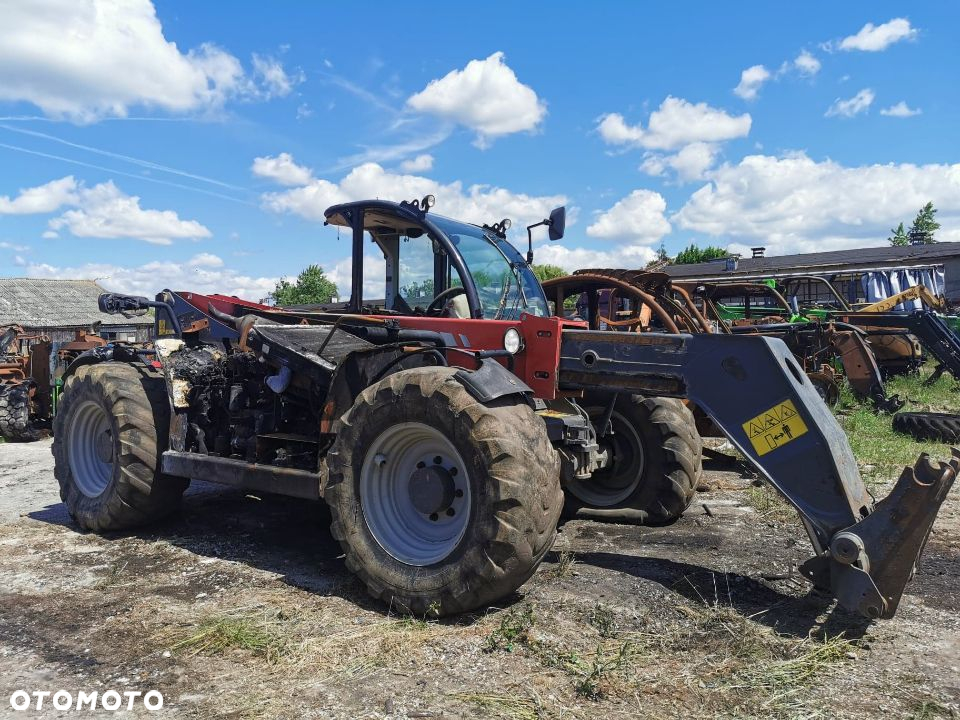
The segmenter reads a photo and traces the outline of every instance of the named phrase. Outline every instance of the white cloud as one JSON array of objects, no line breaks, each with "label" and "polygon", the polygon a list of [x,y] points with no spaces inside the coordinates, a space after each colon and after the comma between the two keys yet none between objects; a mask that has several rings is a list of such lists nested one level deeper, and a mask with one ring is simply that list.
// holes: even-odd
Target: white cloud
[{"label": "white cloud", "polygon": [[549,264],[556,265],[569,272],[586,268],[616,268],[639,269],[655,258],[656,252],[647,245],[625,245],[609,250],[596,250],[582,247],[570,248],[558,243],[550,243],[535,248],[535,262],[539,264]]},{"label": "white cloud", "polygon": [[413,158],[406,160],[400,164],[400,169],[404,172],[412,173],[415,172],[425,172],[432,169],[434,162],[433,156],[429,154],[420,154]]},{"label": "white cloud", "polygon": [[741,238],[748,242],[765,244],[773,254],[884,245],[890,229],[901,221],[909,221],[921,206],[931,200],[939,210],[938,218],[943,225],[941,239],[960,238],[960,165],[931,165],[893,164],[846,167],[831,160],[817,162],[802,153],[779,157],[760,155],[747,156],[736,165],[725,164],[711,173],[711,182],[694,193],[683,207],[670,219],[681,228],[722,238]]},{"label": "white cloud", "polygon": [[922,110],[919,108],[910,108],[905,101],[901,101],[891,106],[880,110],[880,114],[886,116],[901,118],[911,117],[922,114]]},{"label": "white cloud", "polygon": [[829,107],[825,113],[825,117],[843,117],[850,118],[868,110],[875,98],[874,92],[871,89],[867,88],[861,90],[853,97],[846,99],[837,98],[833,104]]},{"label": "white cloud", "polygon": [[139,197],[124,194],[112,182],[108,181],[88,189],[79,188],[75,202],[77,209],[69,210],[59,217],[49,221],[48,225],[51,231],[66,229],[76,237],[103,238],[129,238],[162,245],[171,244],[174,239],[195,239],[211,237],[211,231],[197,221],[180,219],[176,212],[168,210],[141,209]]},{"label": "white cloud", "polygon": [[31,250],[30,246],[17,244],[5,241],[0,241],[0,249],[10,250],[18,252],[27,252]]},{"label": "white cloud", "polygon": [[427,113],[461,124],[478,132],[476,145],[484,148],[493,138],[518,132],[535,130],[546,116],[546,105],[530,87],[520,82],[512,69],[504,63],[504,53],[496,52],[483,60],[472,60],[461,70],[453,70],[442,78],[433,80],[421,91],[408,98],[407,106],[416,111]]},{"label": "white cloud", "polygon": [[719,147],[715,144],[698,142],[683,147],[679,152],[672,155],[664,155],[653,153],[648,153],[640,167],[641,170],[652,176],[660,176],[665,174],[667,170],[673,170],[681,181],[686,181],[703,179],[708,170],[713,166],[719,153]]},{"label": "white cloud", "polygon": [[218,109],[229,97],[260,98],[286,94],[298,78],[289,77],[274,59],[255,57],[253,79],[247,76],[240,61],[228,52],[208,42],[185,53],[166,38],[151,0],[46,0],[42,2],[5,2],[0,27],[0,101],[28,102],[40,108],[49,117],[89,123],[104,117],[125,117],[133,106],[175,113],[201,112]]},{"label": "white cloud", "polygon": [[914,39],[917,34],[917,29],[911,27],[909,20],[905,18],[896,18],[886,23],[876,26],[868,22],[857,34],[843,38],[839,45],[839,49],[847,51],[855,50],[876,52],[884,50],[891,45],[902,40]]},{"label": "white cloud", "polygon": [[251,168],[252,173],[256,176],[271,180],[285,186],[305,185],[313,179],[311,170],[296,163],[290,153],[283,152],[274,157],[268,156],[255,158]]},{"label": "white cloud", "polygon": [[627,197],[620,200],[609,209],[599,214],[593,223],[587,227],[586,233],[592,237],[606,239],[629,239],[639,243],[654,243],[671,231],[671,227],[664,215],[667,203],[659,193],[644,189],[632,191]]},{"label": "white cloud", "polygon": [[202,254],[183,262],[171,261],[153,261],[137,266],[124,266],[107,263],[90,263],[74,266],[59,266],[43,263],[24,263],[25,275],[29,277],[75,279],[79,278],[94,279],[107,290],[151,297],[161,289],[188,290],[206,294],[215,293],[236,296],[244,299],[256,301],[266,297],[275,287],[277,278],[249,276],[231,268],[225,267],[221,259],[214,255]]},{"label": "white cloud", "polygon": [[752,100],[756,98],[759,91],[763,84],[771,78],[771,74],[763,65],[759,64],[750,67],[742,71],[740,81],[733,91],[736,95],[746,100]]},{"label": "white cloud", "polygon": [[73,204],[76,198],[75,192],[77,188],[77,184],[73,176],[68,176],[36,187],[21,189],[17,197],[12,199],[8,196],[0,196],[0,215],[9,214],[36,214],[53,212],[63,205],[68,204]]},{"label": "white cloud", "polygon": [[305,77],[301,70],[291,75],[286,72],[281,62],[272,57],[253,54],[252,62],[255,79],[262,89],[261,92],[265,100],[275,97],[286,97],[294,87],[304,81]]},{"label": "white cloud", "polygon": [[793,67],[801,74],[807,76],[812,76],[818,73],[821,68],[821,62],[807,50],[803,50],[793,62]]},{"label": "white cloud", "polygon": [[637,146],[648,149],[671,150],[696,142],[719,142],[746,136],[751,128],[751,116],[747,113],[737,116],[732,116],[703,102],[695,104],[681,98],[668,96],[661,104],[659,108],[651,113],[646,130],[639,124],[631,126],[626,123],[623,116],[617,113],[607,114],[600,119],[597,129],[606,143],[616,145]]},{"label": "white cloud", "polygon": [[551,209],[567,202],[566,195],[532,196],[489,185],[472,185],[465,188],[460,181],[444,184],[422,176],[392,172],[375,163],[366,163],[355,168],[338,182],[317,178],[303,186],[277,192],[266,193],[261,196],[263,207],[274,212],[295,214],[310,220],[322,222],[324,210],[329,206],[337,203],[372,198],[388,199],[397,201],[422,197],[432,193],[437,199],[436,212],[470,222],[487,223],[507,218],[513,221],[513,232],[525,235],[524,226],[547,217]]}]

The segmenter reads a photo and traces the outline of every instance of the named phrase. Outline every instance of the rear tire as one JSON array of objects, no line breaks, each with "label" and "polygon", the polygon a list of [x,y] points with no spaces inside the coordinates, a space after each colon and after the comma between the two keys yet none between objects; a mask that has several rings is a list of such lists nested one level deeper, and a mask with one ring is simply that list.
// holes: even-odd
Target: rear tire
[{"label": "rear tire", "polygon": [[892,426],[894,431],[912,436],[916,441],[934,441],[948,443],[960,443],[960,415],[940,413],[902,412],[893,415]]},{"label": "rear tire", "polygon": [[66,382],[55,421],[53,451],[55,462],[55,474],[60,486],[60,494],[70,514],[82,528],[98,532],[132,528],[160,520],[176,510],[189,480],[164,475],[160,471],[160,456],[167,447],[169,407],[164,380],[123,362],[82,366]]},{"label": "rear tire", "polygon": [[11,442],[26,442],[38,440],[40,436],[39,431],[33,426],[30,415],[29,384],[25,383],[0,389],[0,436]]},{"label": "rear tire", "polygon": [[[607,447],[614,455],[612,466],[596,472],[590,479],[566,483],[565,516],[652,525],[669,523],[679,518],[692,501],[702,475],[702,442],[691,411],[679,399],[621,395],[615,404],[612,418],[614,433]],[[595,422],[602,416],[604,398],[598,396],[588,401],[590,415]]]},{"label": "rear tire", "polygon": [[[335,443],[326,458],[330,477],[324,493],[333,517],[332,532],[345,551],[347,567],[362,580],[370,594],[404,613],[438,616],[472,610],[504,597],[527,581],[553,543],[563,498],[559,483],[559,459],[549,440],[543,422],[521,398],[508,396],[485,406],[474,399],[455,378],[456,368],[421,368],[397,372],[365,390],[340,420]],[[435,473],[437,493],[428,493],[437,506],[424,507],[424,496],[416,496],[417,472]],[[451,529],[446,533],[432,530],[446,521]]]}]

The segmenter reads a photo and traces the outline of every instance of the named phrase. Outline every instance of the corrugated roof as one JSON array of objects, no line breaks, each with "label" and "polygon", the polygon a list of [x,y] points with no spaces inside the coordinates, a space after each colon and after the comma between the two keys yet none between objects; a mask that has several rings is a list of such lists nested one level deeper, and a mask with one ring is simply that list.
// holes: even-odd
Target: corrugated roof
[{"label": "corrugated roof", "polygon": [[822,266],[829,267],[840,265],[862,267],[888,265],[933,263],[946,257],[960,256],[960,242],[943,242],[923,245],[888,246],[755,258],[739,258],[737,271],[725,271],[725,260],[685,265],[668,265],[662,270],[672,277],[679,278],[689,277],[730,276],[765,272],[776,273]]},{"label": "corrugated roof", "polygon": [[128,319],[121,315],[110,315],[99,312],[97,301],[100,294],[106,291],[92,280],[64,280],[21,278],[0,278],[0,325],[17,323],[27,328],[56,328],[87,327],[98,321],[106,326],[117,325],[152,325],[152,319],[146,316]]}]

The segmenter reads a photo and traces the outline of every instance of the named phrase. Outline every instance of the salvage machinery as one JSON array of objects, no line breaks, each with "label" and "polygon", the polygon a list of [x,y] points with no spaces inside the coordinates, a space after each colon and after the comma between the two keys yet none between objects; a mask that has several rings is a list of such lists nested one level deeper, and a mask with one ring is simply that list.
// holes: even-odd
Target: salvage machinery
[{"label": "salvage machinery", "polygon": [[[190,477],[329,503],[333,535],[344,548],[346,563],[377,599],[418,615],[466,612],[498,600],[526,582],[551,546],[567,493],[622,482],[629,501],[661,522],[677,516],[691,500],[700,450],[683,398],[701,408],[755,467],[797,510],[815,551],[801,572],[846,607],[872,618],[892,617],[960,463],[960,458],[934,465],[924,456],[903,473],[890,496],[878,502],[866,491],[844,434],[783,342],[755,335],[609,332],[549,314],[548,299],[526,260],[506,239],[506,222],[477,226],[437,216],[430,196],[413,202],[362,201],[327,208],[326,221],[353,236],[352,294],[346,308],[332,312],[294,313],[218,296],[164,290],[154,299],[113,295],[100,298],[104,312],[135,312],[152,306],[165,334],[149,348],[107,345],[77,357],[67,375],[54,437],[55,471],[66,506],[81,527],[96,531],[120,530],[158,519],[175,510]],[[369,241],[385,257],[383,300],[371,303],[363,294]],[[628,482],[650,447],[672,464],[659,476],[645,472],[639,488]],[[560,208],[544,221],[553,239],[563,235],[564,213]]]}]

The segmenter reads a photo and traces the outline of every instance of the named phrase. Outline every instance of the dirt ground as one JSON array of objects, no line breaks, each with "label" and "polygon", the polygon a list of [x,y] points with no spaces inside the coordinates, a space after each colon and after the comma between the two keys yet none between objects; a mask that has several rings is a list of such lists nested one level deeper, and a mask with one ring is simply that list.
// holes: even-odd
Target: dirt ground
[{"label": "dirt ground", "polygon": [[48,440],[26,445],[0,445],[0,717],[76,717],[77,712],[12,712],[8,700],[13,690],[160,690],[166,700],[163,711],[110,714],[196,718],[423,718],[831,717],[956,718],[960,701],[960,489],[955,489],[940,515],[921,566],[894,620],[868,623],[812,593],[792,569],[810,548],[795,516],[737,472],[710,469],[712,490],[700,493],[683,520],[668,528],[647,528],[579,521],[565,524],[547,561],[519,594],[480,614],[439,622],[400,617],[368,599],[345,568],[322,505],[276,497],[258,497],[195,482],[176,519],[136,534],[101,537],[79,532],[59,503]]}]

